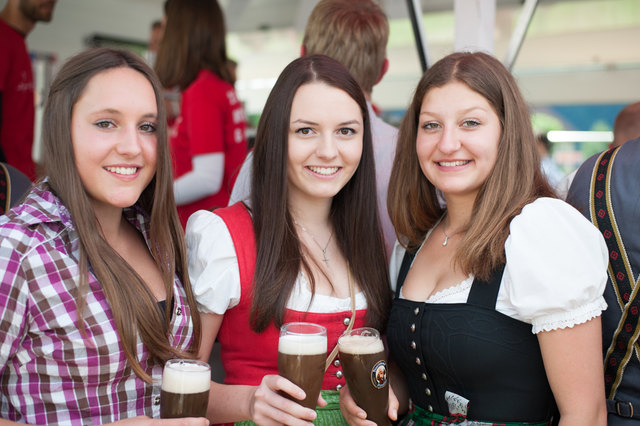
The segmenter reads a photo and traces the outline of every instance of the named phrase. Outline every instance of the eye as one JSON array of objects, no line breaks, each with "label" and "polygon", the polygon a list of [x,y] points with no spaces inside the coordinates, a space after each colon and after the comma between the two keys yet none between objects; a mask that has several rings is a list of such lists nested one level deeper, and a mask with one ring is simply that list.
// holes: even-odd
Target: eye
[{"label": "eye", "polygon": [[140,128],[141,131],[147,133],[155,133],[156,131],[156,125],[153,123],[142,123],[139,128]]},{"label": "eye", "polygon": [[350,136],[356,134],[356,132],[354,129],[344,127],[346,128],[340,128],[338,131],[339,134],[343,136]]},{"label": "eye", "polygon": [[295,133],[305,136],[309,135],[313,133],[313,131],[312,129],[308,127],[303,127],[305,128],[300,128],[295,131]]},{"label": "eye", "polygon": [[463,121],[462,126],[462,127],[471,128],[479,126],[481,124],[478,120],[474,119],[467,119]]},{"label": "eye", "polygon": [[439,123],[435,122],[425,122],[427,123],[423,123],[421,127],[425,130],[434,130],[440,128],[440,127]]},{"label": "eye", "polygon": [[99,128],[103,129],[107,129],[115,127],[115,124],[112,122],[108,120],[101,120],[95,123],[95,125]]}]

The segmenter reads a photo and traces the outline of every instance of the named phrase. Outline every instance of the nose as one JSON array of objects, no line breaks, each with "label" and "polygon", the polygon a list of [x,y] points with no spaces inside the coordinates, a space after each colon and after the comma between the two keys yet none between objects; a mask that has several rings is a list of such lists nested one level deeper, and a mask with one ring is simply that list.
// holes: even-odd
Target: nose
[{"label": "nose", "polygon": [[116,152],[121,155],[128,157],[133,157],[139,155],[141,152],[141,146],[140,135],[136,127],[131,128],[127,127],[123,131],[116,147]]},{"label": "nose", "polygon": [[445,126],[441,132],[441,136],[438,142],[438,148],[442,153],[447,154],[451,154],[459,150],[461,145],[458,136],[455,126]]},{"label": "nose", "polygon": [[337,142],[333,134],[326,134],[320,139],[317,146],[316,153],[319,158],[326,159],[330,159],[335,158],[338,154],[338,149]]}]

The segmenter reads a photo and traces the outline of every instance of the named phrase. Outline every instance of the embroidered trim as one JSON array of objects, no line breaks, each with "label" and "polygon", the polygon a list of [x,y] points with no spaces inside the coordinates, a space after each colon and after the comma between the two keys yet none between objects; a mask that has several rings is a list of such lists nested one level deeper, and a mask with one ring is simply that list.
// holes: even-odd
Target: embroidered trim
[{"label": "embroidered trim", "polygon": [[586,305],[583,305],[568,312],[564,312],[548,315],[535,320],[532,324],[532,332],[535,334],[546,331],[550,331],[558,329],[571,328],[575,326],[586,322],[601,315],[602,311],[606,309],[607,305],[603,298],[597,300]]},{"label": "embroidered trim", "polygon": [[454,286],[446,288],[437,292],[429,297],[424,303],[440,303],[440,301],[460,293],[468,292],[472,285],[474,280],[474,276],[470,274],[470,276],[458,284]]}]

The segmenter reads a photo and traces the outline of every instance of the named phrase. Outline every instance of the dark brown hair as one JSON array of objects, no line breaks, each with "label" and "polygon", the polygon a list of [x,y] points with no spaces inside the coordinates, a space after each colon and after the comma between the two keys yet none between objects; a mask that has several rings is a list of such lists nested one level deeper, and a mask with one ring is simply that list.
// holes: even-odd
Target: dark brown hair
[{"label": "dark brown hair", "polygon": [[554,193],[541,172],[535,139],[532,130],[528,108],[511,74],[496,58],[484,53],[468,53],[458,52],[445,57],[428,69],[421,79],[400,128],[395,160],[391,175],[387,203],[392,222],[400,239],[410,248],[416,248],[421,244],[427,231],[434,225],[444,212],[438,201],[435,188],[422,173],[416,151],[416,142],[420,110],[424,97],[430,89],[455,81],[463,83],[486,99],[500,120],[501,132],[496,162],[489,176],[482,186],[476,198],[468,228],[454,259],[464,272],[486,279],[492,270],[505,261],[504,244],[509,234],[509,224],[525,205],[540,197],[546,196],[553,197]]},{"label": "dark brown hair", "polygon": [[319,82],[344,91],[358,104],[362,113],[364,127],[362,156],[359,166],[350,180],[334,197],[330,211],[330,219],[334,228],[334,235],[343,254],[349,262],[353,277],[365,293],[368,309],[367,322],[373,327],[383,330],[390,305],[390,291],[382,233],[380,229],[375,191],[375,170],[370,125],[366,101],[361,88],[343,65],[327,56],[313,55],[297,59],[288,65],[280,75],[267,100],[258,126],[254,151],[251,202],[257,250],[251,318],[253,329],[262,332],[273,320],[278,327],[282,324],[286,305],[301,267],[311,279],[312,291],[316,288],[310,268],[304,257],[288,206],[288,182],[287,175],[289,123],[292,103],[297,90],[304,84]]},{"label": "dark brown hair", "polygon": [[[197,354],[200,337],[200,320],[187,272],[186,253],[181,226],[177,216],[173,195],[171,163],[166,133],[166,116],[161,94],[161,87],[154,73],[140,58],[129,52],[102,48],[85,51],[68,60],[61,68],[52,84],[43,119],[43,139],[45,167],[49,185],[69,211],[80,240],[80,289],[78,298],[79,326],[83,331],[82,313],[85,306],[85,296],[90,265],[108,300],[127,359],[137,376],[150,383],[151,379],[138,362],[136,349],[138,335],[149,352],[151,363],[161,363],[180,354],[171,346],[169,324],[175,274],[179,277],[185,290],[194,326],[194,339],[188,354]],[[140,73],[150,82],[155,94],[158,113],[157,122],[157,158],[155,175],[138,200],[137,205],[149,215],[150,252],[162,275],[166,293],[166,306],[164,319],[152,294],[142,279],[127,262],[114,251],[98,230],[100,226],[75,165],[75,158],[72,144],[71,123],[73,108],[91,78],[105,71],[119,67],[128,67]]]},{"label": "dark brown hair", "polygon": [[197,77],[199,72],[204,69],[209,70],[226,82],[232,83],[233,79],[227,64],[224,15],[216,0],[168,0],[165,4],[167,18],[163,36],[158,49],[155,68],[159,78],[164,87],[171,88],[177,86],[182,90],[189,86]]}]

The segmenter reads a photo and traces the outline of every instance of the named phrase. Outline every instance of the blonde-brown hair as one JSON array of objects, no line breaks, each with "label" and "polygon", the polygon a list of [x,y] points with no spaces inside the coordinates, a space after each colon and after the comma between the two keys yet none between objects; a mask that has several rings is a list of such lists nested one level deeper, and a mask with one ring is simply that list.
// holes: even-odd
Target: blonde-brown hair
[{"label": "blonde-brown hair", "polygon": [[307,23],[303,40],[306,55],[321,54],[334,58],[346,67],[359,84],[365,93],[370,94],[373,87],[378,81],[386,56],[386,47],[389,35],[389,27],[386,15],[378,5],[372,0],[321,0],[312,11]]},{"label": "blonde-brown hair", "polygon": [[[173,195],[171,162],[166,133],[166,116],[159,83],[153,71],[139,58],[130,52],[102,48],[89,50],[74,56],[63,65],[52,84],[43,117],[43,142],[46,174],[49,186],[69,211],[76,231],[79,236],[79,290],[77,300],[79,329],[84,330],[83,313],[88,282],[89,266],[104,292],[111,308],[118,333],[129,364],[137,376],[149,383],[151,379],[137,359],[137,340],[139,336],[149,353],[150,364],[163,364],[168,359],[183,355],[171,345],[170,324],[174,276],[178,276],[182,282],[186,295],[194,328],[193,342],[187,354],[193,356],[197,354],[200,338],[200,319],[191,288],[187,270],[186,250],[181,227],[177,214]],[[155,94],[158,113],[157,122],[157,156],[155,176],[139,197],[137,205],[150,216],[149,227],[149,250],[162,275],[166,294],[166,308],[163,317],[155,298],[142,279],[128,263],[116,253],[101,234],[99,224],[76,167],[71,134],[71,123],[73,108],[91,78],[102,72],[119,67],[127,67],[139,72],[150,82]]]},{"label": "blonde-brown hair", "polygon": [[422,77],[400,127],[395,160],[391,175],[388,194],[388,208],[392,222],[400,239],[411,249],[418,247],[422,242],[427,231],[432,228],[444,212],[437,198],[436,189],[423,174],[416,153],[416,143],[420,109],[426,93],[431,89],[455,81],[463,83],[486,99],[500,120],[501,132],[496,163],[477,195],[468,228],[453,260],[465,273],[469,273],[486,280],[493,269],[505,262],[504,244],[509,234],[509,224],[525,205],[540,197],[556,196],[541,172],[535,139],[532,130],[528,108],[511,74],[496,58],[484,53],[466,53],[458,52],[445,57],[432,66]]}]

